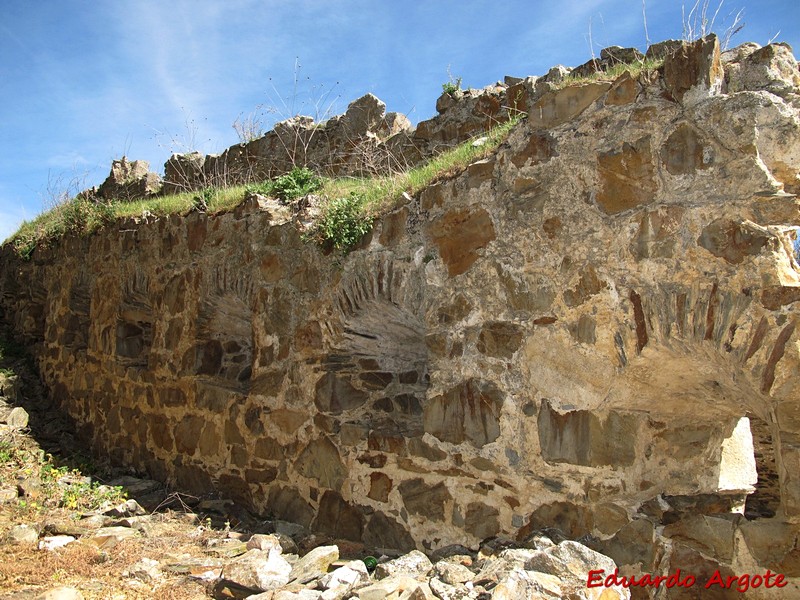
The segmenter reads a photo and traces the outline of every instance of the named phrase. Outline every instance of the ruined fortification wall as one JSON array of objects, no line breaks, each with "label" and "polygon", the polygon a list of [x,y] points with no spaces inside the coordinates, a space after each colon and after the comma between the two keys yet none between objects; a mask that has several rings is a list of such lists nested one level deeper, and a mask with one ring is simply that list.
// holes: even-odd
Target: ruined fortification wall
[{"label": "ruined fortification wall", "polygon": [[[495,155],[431,186],[376,222],[373,232],[347,258],[325,253],[301,239],[306,215],[256,195],[230,213],[125,221],[85,239],[70,238],[24,263],[2,248],[2,315],[34,345],[45,382],[98,448],[115,460],[200,493],[216,489],[254,509],[377,546],[435,548],[452,542],[471,544],[498,533],[522,538],[538,527],[557,527],[573,538],[592,534],[592,544],[628,568],[644,572],[725,564],[741,572],[756,563],[798,577],[796,541],[800,514],[800,270],[792,246],[799,222],[800,138],[797,64],[786,46],[748,47],[727,55],[724,69],[715,38],[679,47],[657,74],[537,91],[533,80],[522,81],[516,98],[529,114]],[[747,509],[752,521],[734,515],[755,488]]]}]

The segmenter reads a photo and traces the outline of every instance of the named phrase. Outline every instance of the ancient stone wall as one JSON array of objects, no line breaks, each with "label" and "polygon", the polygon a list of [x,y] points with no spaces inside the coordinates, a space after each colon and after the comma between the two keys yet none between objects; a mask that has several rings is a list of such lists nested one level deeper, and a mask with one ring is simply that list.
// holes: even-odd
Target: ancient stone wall
[{"label": "ancient stone wall", "polygon": [[380,547],[436,548],[449,543],[473,544],[498,533],[523,538],[537,528],[555,527],[592,545],[632,571],[772,568],[798,578],[797,522],[800,517],[800,267],[792,246],[799,225],[800,115],[797,65],[788,47],[746,48],[721,56],[715,38],[680,46],[658,73],[541,91],[531,79],[520,81],[514,97],[529,113],[495,155],[433,185],[376,222],[373,232],[347,257],[324,253],[301,238],[305,215],[255,195],[230,213],[124,221],[84,239],[70,238],[24,263],[2,248],[2,316],[34,345],[44,381],[97,447],[115,460],[203,494],[216,490],[256,510]]},{"label": "ancient stone wall", "polygon": [[460,90],[452,94],[444,94],[437,102],[438,115],[413,127],[407,117],[399,113],[386,112],[386,105],[370,93],[350,103],[345,113],[316,124],[311,117],[297,116],[276,124],[275,128],[259,138],[232,146],[219,155],[203,155],[199,153],[175,154],[165,163],[164,194],[209,187],[258,182],[289,172],[294,167],[308,167],[322,175],[367,177],[404,171],[464,141],[508,120],[511,113],[505,102],[506,84],[497,83],[480,90]]}]

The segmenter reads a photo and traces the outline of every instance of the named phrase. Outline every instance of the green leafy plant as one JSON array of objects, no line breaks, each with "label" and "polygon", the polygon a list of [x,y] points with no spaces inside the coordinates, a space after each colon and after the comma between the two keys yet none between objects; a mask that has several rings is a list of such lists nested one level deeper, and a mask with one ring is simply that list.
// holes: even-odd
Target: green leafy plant
[{"label": "green leafy plant", "polygon": [[442,88],[443,92],[450,95],[454,95],[461,91],[462,77],[457,77],[459,78],[451,79],[443,84],[442,83]]},{"label": "green leafy plant", "polygon": [[13,461],[16,461],[17,453],[17,449],[9,443],[5,441],[0,441],[0,465],[4,465]]},{"label": "green leafy plant", "polygon": [[193,197],[193,208],[201,212],[206,212],[215,200],[218,194],[218,190],[212,186],[201,189],[199,193]]},{"label": "green leafy plant", "polygon": [[58,507],[73,510],[94,510],[105,504],[118,504],[126,500],[126,495],[121,487],[104,485],[83,476],[79,470],[55,464],[52,456],[39,449],[26,449],[7,441],[0,441],[0,480],[16,480],[20,475],[24,478],[32,478],[39,481],[41,486],[41,502],[33,502],[19,501],[19,509],[37,510],[49,507]]},{"label": "green leafy plant", "polygon": [[121,486],[109,486],[103,485],[97,482],[79,482],[68,485],[64,490],[59,503],[61,507],[73,510],[78,509],[86,509],[91,510],[96,509],[105,504],[118,504],[124,501],[126,497]]},{"label": "green leafy plant", "polygon": [[252,193],[257,194],[265,196],[271,196],[274,192],[274,187],[272,181],[266,181],[258,183],[253,183],[245,186],[245,194]]},{"label": "green leafy plant", "polygon": [[314,192],[322,187],[322,179],[309,169],[305,167],[295,167],[287,174],[277,177],[272,184],[272,190],[282,202],[288,202],[307,195]]},{"label": "green leafy plant", "polygon": [[324,207],[322,215],[317,225],[317,233],[322,243],[331,245],[335,248],[346,253],[362,239],[364,235],[372,229],[372,217],[364,210],[365,204],[365,197],[352,192],[349,196],[337,198],[331,201]]}]

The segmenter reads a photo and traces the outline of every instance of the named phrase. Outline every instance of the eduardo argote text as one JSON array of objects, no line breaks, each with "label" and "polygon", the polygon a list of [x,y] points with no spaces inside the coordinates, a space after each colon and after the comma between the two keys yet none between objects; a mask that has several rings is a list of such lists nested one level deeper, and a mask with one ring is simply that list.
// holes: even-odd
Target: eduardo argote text
[{"label": "eduardo argote text", "polygon": [[667,588],[679,587],[690,588],[696,584],[701,585],[706,589],[720,588],[725,589],[734,589],[742,593],[748,590],[763,587],[768,588],[782,588],[788,584],[783,574],[775,573],[768,569],[763,573],[751,574],[747,573],[736,576],[731,576],[722,575],[718,569],[706,580],[698,582],[695,576],[688,573],[684,574],[679,568],[672,574],[654,576],[650,574],[644,574],[640,576],[620,576],[617,568],[609,575],[602,569],[588,571],[587,588],[604,587],[608,588],[618,586],[626,588],[635,587],[648,587],[657,588],[663,586]]}]

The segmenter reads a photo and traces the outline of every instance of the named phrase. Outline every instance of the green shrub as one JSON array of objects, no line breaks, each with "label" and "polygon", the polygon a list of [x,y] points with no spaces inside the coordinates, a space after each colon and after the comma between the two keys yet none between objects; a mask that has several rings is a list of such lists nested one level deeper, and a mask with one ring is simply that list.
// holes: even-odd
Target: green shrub
[{"label": "green shrub", "polygon": [[273,181],[264,181],[264,182],[248,184],[245,188],[245,192],[246,194],[250,193],[257,194],[264,196],[272,196],[274,192]]},{"label": "green shrub", "polygon": [[452,78],[447,82],[442,85],[442,89],[444,93],[448,94],[453,95],[461,90],[462,77],[459,77],[454,79]]},{"label": "green shrub", "polygon": [[372,217],[366,212],[366,202],[364,197],[352,192],[349,196],[334,199],[325,206],[317,227],[318,236],[323,244],[330,244],[335,248],[346,253],[361,240],[363,236],[372,229]]},{"label": "green shrub", "polygon": [[277,177],[272,184],[272,190],[282,202],[289,202],[293,200],[310,194],[319,189],[322,185],[322,179],[309,169],[305,167],[295,167],[287,174]]}]

